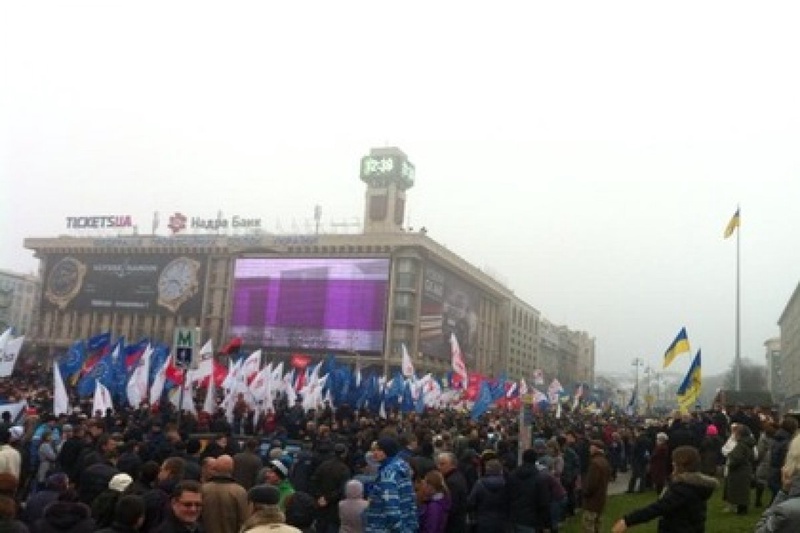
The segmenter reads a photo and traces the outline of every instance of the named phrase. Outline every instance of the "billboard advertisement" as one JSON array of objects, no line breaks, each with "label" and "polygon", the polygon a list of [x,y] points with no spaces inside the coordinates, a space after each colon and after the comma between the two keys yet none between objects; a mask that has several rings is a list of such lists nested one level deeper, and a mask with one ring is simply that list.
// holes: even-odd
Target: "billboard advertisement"
[{"label": "billboard advertisement", "polygon": [[242,258],[237,260],[234,272],[232,313],[229,334],[241,337],[246,345],[283,349],[355,351],[361,353],[383,353],[384,336],[389,284],[390,262],[388,258]]},{"label": "billboard advertisement", "polygon": [[202,283],[205,273],[205,264],[200,256],[157,254],[113,254],[49,254],[43,289],[43,306],[55,306],[62,310],[149,313],[164,313],[200,317],[202,309]]},{"label": "billboard advertisement", "polygon": [[479,291],[451,273],[430,263],[425,265],[420,330],[420,345],[423,356],[438,359],[449,360],[451,356],[450,345],[451,333],[455,334],[466,363],[474,360],[477,341],[478,319]]}]

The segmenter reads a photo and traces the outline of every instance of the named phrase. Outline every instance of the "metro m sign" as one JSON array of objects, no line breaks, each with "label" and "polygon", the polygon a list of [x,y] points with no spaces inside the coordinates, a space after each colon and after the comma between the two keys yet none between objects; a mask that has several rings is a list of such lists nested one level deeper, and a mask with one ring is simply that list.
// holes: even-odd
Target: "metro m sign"
[{"label": "metro m sign", "polygon": [[183,369],[196,368],[198,364],[199,350],[200,328],[175,328],[173,345],[175,357],[175,367]]}]

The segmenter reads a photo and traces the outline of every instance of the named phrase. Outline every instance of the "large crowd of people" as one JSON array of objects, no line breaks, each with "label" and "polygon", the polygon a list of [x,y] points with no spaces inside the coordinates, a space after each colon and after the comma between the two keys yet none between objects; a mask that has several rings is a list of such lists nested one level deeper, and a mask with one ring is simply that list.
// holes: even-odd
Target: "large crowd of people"
[{"label": "large crowd of people", "polygon": [[[26,532],[260,532],[369,533],[558,532],[567,520],[585,532],[623,531],[658,518],[660,532],[706,532],[707,505],[714,491],[720,491],[732,514],[761,513],[756,532],[800,531],[800,442],[796,418],[749,410],[695,413],[647,419],[610,411],[600,414],[565,411],[559,418],[550,412],[535,413],[530,442],[520,442],[518,411],[494,410],[474,421],[463,411],[426,409],[422,414],[390,412],[383,416],[344,405],[306,412],[295,398],[280,397],[263,416],[244,409],[229,421],[223,410],[210,414],[177,413],[169,403],[92,414],[90,403],[79,403],[69,414],[52,415],[52,396],[40,371],[30,370],[0,384],[0,400],[5,403],[26,399],[30,407],[20,422],[4,412],[0,426],[0,530]],[[619,516],[606,516],[609,485],[626,471],[629,475],[628,492],[652,492],[652,503]]]}]

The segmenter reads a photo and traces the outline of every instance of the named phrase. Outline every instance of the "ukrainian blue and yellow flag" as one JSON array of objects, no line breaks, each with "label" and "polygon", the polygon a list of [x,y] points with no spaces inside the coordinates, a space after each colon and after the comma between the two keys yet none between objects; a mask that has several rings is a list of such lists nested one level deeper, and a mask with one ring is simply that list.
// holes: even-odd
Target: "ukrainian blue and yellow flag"
[{"label": "ukrainian blue and yellow flag", "polygon": [[740,225],[740,210],[737,206],[737,209],[733,215],[726,228],[724,232],[724,238],[729,238]]},{"label": "ukrainian blue and yellow flag", "polygon": [[685,327],[682,327],[678,334],[666,351],[664,355],[664,368],[668,367],[678,355],[691,351],[690,346]]},{"label": "ukrainian blue and yellow flag", "polygon": [[685,412],[690,410],[691,406],[695,404],[700,395],[702,387],[701,362],[701,352],[699,349],[682,383],[676,392],[681,409]]}]

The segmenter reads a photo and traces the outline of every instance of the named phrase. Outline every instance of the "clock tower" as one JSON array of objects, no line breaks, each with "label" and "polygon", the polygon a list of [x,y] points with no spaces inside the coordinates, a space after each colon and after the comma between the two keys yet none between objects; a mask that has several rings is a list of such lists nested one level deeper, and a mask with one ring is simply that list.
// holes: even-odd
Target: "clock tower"
[{"label": "clock tower", "polygon": [[408,160],[406,154],[396,147],[371,148],[370,154],[361,159],[360,179],[367,184],[365,203],[364,233],[388,233],[402,231],[404,219],[406,198],[406,192],[414,183],[414,167]]}]

